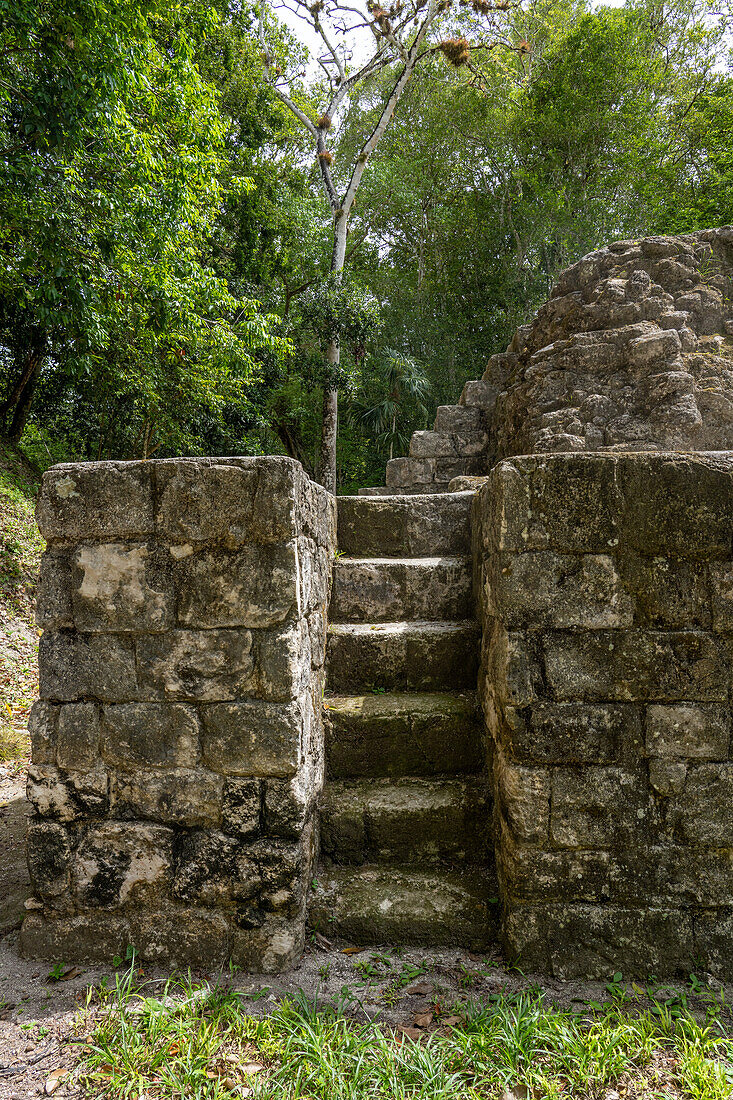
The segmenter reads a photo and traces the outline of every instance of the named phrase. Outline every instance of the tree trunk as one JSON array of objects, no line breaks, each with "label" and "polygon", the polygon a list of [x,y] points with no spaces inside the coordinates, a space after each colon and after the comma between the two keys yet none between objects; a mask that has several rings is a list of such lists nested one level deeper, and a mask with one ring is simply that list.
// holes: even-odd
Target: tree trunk
[{"label": "tree trunk", "polygon": [[[319,481],[331,493],[336,493],[336,456],[338,417],[338,389],[334,386],[325,386],[323,397],[321,443],[319,469]],[[345,261],[348,224],[348,212],[339,209],[334,216],[334,235],[331,271],[340,280]],[[331,367],[338,368],[340,361],[340,342],[337,338],[329,342],[326,351],[326,358]]]},{"label": "tree trunk", "polygon": [[8,431],[8,436],[14,443],[18,442],[27,421],[41,366],[43,361],[44,344],[41,340],[29,344],[22,356],[18,356],[21,367],[19,378],[0,410],[1,422],[6,422],[8,415],[13,415]]}]

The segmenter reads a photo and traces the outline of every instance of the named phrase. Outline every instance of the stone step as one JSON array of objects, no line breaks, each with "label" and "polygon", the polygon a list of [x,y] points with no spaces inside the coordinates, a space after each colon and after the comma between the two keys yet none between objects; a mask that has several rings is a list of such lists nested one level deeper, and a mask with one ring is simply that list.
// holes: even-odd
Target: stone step
[{"label": "stone step", "polygon": [[375,487],[363,487],[357,490],[359,496],[387,496],[394,495],[394,491],[386,486],[379,486]]},{"label": "stone step", "polygon": [[470,520],[472,493],[442,495],[384,496],[342,496],[337,498],[338,520],[338,543],[340,551],[357,556],[396,557],[421,557],[439,555],[467,555],[471,553]]},{"label": "stone step", "polygon": [[363,688],[383,688],[387,690],[457,690],[475,688],[480,650],[480,631],[476,621],[454,622],[406,622],[375,624],[351,624],[331,623],[328,629],[327,654],[327,682],[329,690],[337,694],[351,693]]},{"label": "stone step", "polygon": [[434,424],[434,432],[446,433],[484,432],[486,420],[484,409],[477,405],[465,405],[459,404],[438,407]]},{"label": "stone step", "polygon": [[431,693],[370,694],[363,696],[332,696],[325,700],[326,732],[326,767],[329,780],[364,777],[428,776],[478,772],[484,765],[484,744],[482,724],[475,695],[469,692],[463,694]]},{"label": "stone step", "polygon": [[486,457],[484,453],[472,456],[439,458],[427,458],[404,457],[390,460],[386,467],[386,482],[397,494],[407,490],[418,492],[429,491],[429,487],[437,482],[448,482],[454,477],[464,474],[478,474],[485,473]]},{"label": "stone step", "polygon": [[473,380],[465,383],[463,390],[459,399],[459,405],[468,407],[477,406],[486,411],[493,409],[498,393],[497,387],[484,380]]},{"label": "stone step", "polygon": [[416,870],[392,866],[330,867],[322,866],[317,872],[315,885],[310,896],[309,917],[311,926],[327,937],[337,934],[357,944],[395,943],[434,946],[458,946],[479,951],[497,946],[499,936],[498,885],[493,871],[471,868],[460,871]]},{"label": "stone step", "polygon": [[411,458],[456,458],[471,457],[484,454],[488,446],[488,434],[483,431],[445,432],[430,431],[418,431],[413,433],[410,443],[409,454]]},{"label": "stone step", "polygon": [[323,792],[320,811],[321,852],[335,864],[402,863],[425,867],[462,864],[468,861],[485,862],[490,826],[490,801],[485,780],[477,777],[465,779],[443,777],[439,779],[413,778],[370,780],[330,781]]},{"label": "stone step", "polygon": [[357,558],[342,556],[335,560],[333,568],[333,585],[329,608],[329,619],[333,622],[378,622],[420,620],[460,620],[473,617],[472,582],[472,565],[470,557],[390,558]]}]

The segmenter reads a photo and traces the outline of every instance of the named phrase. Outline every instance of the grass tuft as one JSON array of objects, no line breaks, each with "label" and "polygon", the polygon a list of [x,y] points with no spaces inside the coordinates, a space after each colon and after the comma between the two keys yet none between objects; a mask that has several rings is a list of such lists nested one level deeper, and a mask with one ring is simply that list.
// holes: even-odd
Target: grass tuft
[{"label": "grass tuft", "polygon": [[259,1100],[496,1100],[505,1091],[542,1100],[573,1097],[600,1100],[613,1092],[633,1098],[686,1098],[690,1100],[729,1100],[733,1087],[733,1044],[721,1021],[710,1009],[704,1022],[686,1011],[672,1013],[663,1005],[633,1014],[613,1000],[583,1013],[560,1012],[537,992],[461,1004],[461,1024],[412,1040],[398,1030],[351,1020],[336,1006],[315,1004],[302,994],[279,1005],[270,1016],[254,1016],[250,996],[230,988],[194,984],[190,979],[169,980],[157,996],[150,986],[136,986],[134,968],[101,993],[101,1004],[75,1076],[87,1096],[221,1100],[247,1096]]}]

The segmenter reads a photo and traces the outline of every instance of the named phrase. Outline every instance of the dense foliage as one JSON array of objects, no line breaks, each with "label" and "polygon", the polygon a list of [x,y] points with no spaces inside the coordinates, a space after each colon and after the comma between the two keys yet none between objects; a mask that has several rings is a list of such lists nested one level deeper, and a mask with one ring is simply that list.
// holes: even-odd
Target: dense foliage
[{"label": "dense foliage", "polygon": [[[487,359],[546,296],[558,270],[608,239],[733,223],[733,83],[724,20],[702,0],[628,0],[624,8],[590,7],[580,0],[543,0],[508,10],[502,39],[456,67],[438,50],[416,71],[364,175],[350,223],[344,283],[329,281],[332,216],[301,128],[271,91],[257,39],[257,10],[236,2],[191,0],[0,0],[0,427],[40,463],[72,458],[287,451],[315,469],[322,388],[337,383],[342,394],[338,459],[340,488],[381,483],[385,459],[401,451],[411,430],[429,424],[435,405],[456,399],[465,378],[480,377]],[[389,69],[376,73],[352,100],[331,149],[333,177],[352,162],[393,87]],[[275,28],[277,54],[300,73],[299,106],[314,121],[322,90],[303,46],[283,24]],[[342,346],[337,380],[323,348],[335,332]]]}]

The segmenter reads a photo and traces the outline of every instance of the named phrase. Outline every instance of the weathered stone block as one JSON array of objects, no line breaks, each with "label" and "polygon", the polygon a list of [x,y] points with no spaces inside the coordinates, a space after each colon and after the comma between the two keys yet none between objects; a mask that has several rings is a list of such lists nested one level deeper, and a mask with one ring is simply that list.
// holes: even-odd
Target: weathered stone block
[{"label": "weathered stone block", "polygon": [[57,761],[59,767],[69,770],[79,770],[92,769],[97,765],[99,758],[99,716],[98,707],[91,703],[71,703],[58,708]]},{"label": "weathered stone block", "polygon": [[77,771],[66,771],[65,778],[76,801],[82,810],[95,816],[107,813],[109,806],[109,778],[107,770],[100,760],[94,768]]},{"label": "weathered stone block", "polygon": [[559,905],[526,905],[513,907],[505,923],[505,945],[510,956],[519,956],[526,967],[547,970],[560,980],[584,978],[605,979],[616,970],[623,958],[625,976],[647,977],[650,973],[665,974],[695,970],[692,915],[673,909],[646,909],[576,904]]},{"label": "weathered stone block", "polygon": [[730,715],[727,707],[717,704],[678,704],[670,706],[651,705],[647,708],[646,731],[646,752],[652,756],[722,760],[727,758],[730,733]]},{"label": "weathered stone block", "polygon": [[49,765],[32,765],[28,767],[27,786],[27,798],[36,813],[42,818],[50,817],[62,822],[70,822],[80,815],[79,805],[57,768]]},{"label": "weathered stone block", "polygon": [[495,755],[495,787],[498,808],[502,811],[513,836],[527,844],[544,845],[547,841],[550,811],[551,775],[548,770],[512,765],[501,753]]},{"label": "weathered stone block", "polygon": [[270,627],[296,615],[298,611],[298,564],[295,541],[284,544],[248,546],[236,551],[204,550],[181,559],[174,568],[178,595],[178,617],[181,624],[195,628],[238,627]]},{"label": "weathered stone block", "polygon": [[[305,622],[301,620],[296,624],[258,633],[255,639],[257,657],[256,666],[256,694],[267,701],[287,703],[303,694],[308,688],[312,663],[309,633]],[[240,692],[239,694],[255,694],[255,692]]]},{"label": "weathered stone block", "polygon": [[252,778],[226,779],[224,787],[222,814],[222,828],[225,833],[243,839],[250,839],[260,834],[262,820],[263,785],[261,780]]},{"label": "weathered stone block", "polygon": [[733,795],[733,764],[707,763],[689,767],[684,792],[674,800],[668,813],[668,820],[676,829],[684,843],[695,845],[709,845],[719,847],[733,847],[733,815],[729,812]]},{"label": "weathered stone block", "polygon": [[548,626],[558,628],[579,627],[587,630],[631,627],[633,620],[633,601],[621,582],[611,555],[585,554],[559,554],[552,551],[528,552],[520,554],[494,554],[485,568],[485,599],[488,613],[496,616],[509,628]]},{"label": "weathered stone block", "polygon": [[727,675],[724,657],[712,635],[698,631],[671,632],[631,630],[626,632],[597,631],[582,634],[550,633],[545,638],[546,677],[557,700],[573,700],[726,701],[728,692]]},{"label": "weathered stone block", "polygon": [[542,670],[533,640],[522,632],[508,632],[496,621],[489,636],[484,635],[482,662],[486,671],[486,677],[491,684],[497,698],[503,706],[523,707],[530,705],[543,695]]},{"label": "weathered stone block", "polygon": [[113,635],[86,635],[71,633],[46,631],[40,639],[39,658],[40,694],[43,699],[72,702],[83,698],[114,702],[136,698],[138,690],[134,646],[131,638]]},{"label": "weathered stone block", "polygon": [[278,973],[289,970],[299,959],[303,950],[305,934],[304,922],[300,920],[271,919],[258,928],[237,929],[232,937],[231,954],[232,962],[247,972]]},{"label": "weathered stone block", "polygon": [[168,771],[148,771],[140,769],[133,773],[113,772],[111,776],[111,811],[115,817],[127,819],[136,817],[189,827],[206,826],[219,826],[221,819],[224,780],[220,777],[200,769],[195,770],[175,769]]},{"label": "weathered stone block", "polygon": [[115,908],[128,904],[144,904],[167,891],[171,881],[172,867],[173,830],[159,826],[111,821],[106,821],[88,829],[81,840],[74,856],[73,873],[73,886],[76,898],[83,908]]},{"label": "weathered stone block", "polygon": [[125,768],[148,767],[196,767],[199,755],[199,723],[196,708],[182,704],[128,703],[104,707],[102,711],[102,755],[107,763]]},{"label": "weathered stone block", "polygon": [[213,770],[227,776],[293,776],[299,767],[304,724],[302,709],[298,704],[280,705],[256,701],[211,705],[201,707],[203,726],[202,743],[203,761]]},{"label": "weathered stone block", "polygon": [[29,716],[28,727],[31,744],[31,754],[32,762],[37,765],[47,764],[52,765],[56,762],[56,751],[58,712],[59,707],[41,700],[37,700],[33,705]]},{"label": "weathered stone block", "polygon": [[640,708],[631,704],[594,704],[538,702],[526,710],[507,708],[504,716],[513,758],[520,762],[540,764],[586,763],[612,763],[623,753],[638,755],[643,743],[642,713]]},{"label": "weathered stone block", "polygon": [[213,969],[229,962],[230,926],[224,914],[202,908],[194,908],[170,903],[151,908],[147,907],[134,910],[129,914],[131,941],[142,958],[156,964],[168,967]]},{"label": "weathered stone block", "polygon": [[729,633],[733,632],[733,562],[714,562],[709,565],[710,573],[713,630]]},{"label": "weathered stone block", "polygon": [[135,462],[90,462],[56,465],[44,474],[36,511],[39,528],[48,542],[125,538],[151,534],[153,530],[152,473],[151,463]]},{"label": "weathered stone block", "polygon": [[250,857],[250,846],[243,846],[238,839],[216,832],[193,831],[185,835],[178,850],[173,888],[174,896],[184,901],[216,906],[239,902],[254,902],[261,893],[261,876],[256,862]]},{"label": "weathered stone block", "polygon": [[129,921],[121,915],[96,911],[69,917],[50,918],[39,913],[31,913],[25,918],[20,936],[19,946],[21,955],[27,958],[63,961],[71,960],[110,963],[116,954],[124,957],[127,947],[134,944]]},{"label": "weathered stone block", "polygon": [[41,558],[40,572],[36,605],[36,624],[43,629],[56,630],[67,629],[73,627],[73,615],[71,597],[71,566],[67,552],[46,551]]},{"label": "weathered stone block", "polygon": [[687,765],[679,761],[655,758],[649,762],[649,778],[651,786],[660,796],[665,797],[681,793],[684,789],[687,773]]},{"label": "weathered stone block", "polygon": [[552,806],[550,818],[550,838],[554,846],[566,848],[608,848],[638,843],[641,836],[647,843],[660,824],[658,812],[642,775],[616,767],[591,767],[577,769],[555,768],[552,773]]},{"label": "weathered stone block", "polygon": [[299,838],[314,808],[316,792],[322,783],[314,781],[314,777],[309,769],[304,769],[290,780],[274,779],[267,779],[265,783],[264,806],[264,828],[269,835],[291,839]]},{"label": "weathered stone block", "polygon": [[707,562],[688,562],[665,558],[646,558],[634,553],[626,553],[622,546],[617,565],[622,584],[634,606],[636,626],[669,629],[711,628],[709,580]]},{"label": "weathered stone block", "polygon": [[235,699],[252,693],[255,683],[251,632],[243,629],[227,630],[175,630],[162,635],[144,635],[136,638],[136,644],[140,681],[140,694],[149,699],[192,700],[214,701]]},{"label": "weathered stone block", "polygon": [[159,503],[156,515],[156,527],[160,537],[178,542],[222,540],[232,545],[242,542],[249,544],[286,541],[296,533],[296,509],[299,497],[299,483],[306,478],[299,463],[285,457],[263,458],[165,460],[154,463]]},{"label": "weathered stone block", "polygon": [[72,584],[72,601],[74,622],[78,630],[94,632],[158,632],[168,630],[174,624],[174,603],[171,577],[154,551],[146,544],[105,543],[79,546],[73,557]]},{"label": "weathered stone block", "polygon": [[696,917],[694,927],[694,946],[697,957],[702,960],[704,968],[715,976],[728,981],[733,975],[733,909],[728,906],[701,912]]},{"label": "weathered stone block", "polygon": [[26,847],[28,866],[32,886],[35,893],[43,899],[54,898],[65,893],[69,889],[71,849],[69,835],[65,828],[52,822],[36,821],[29,824]]}]

